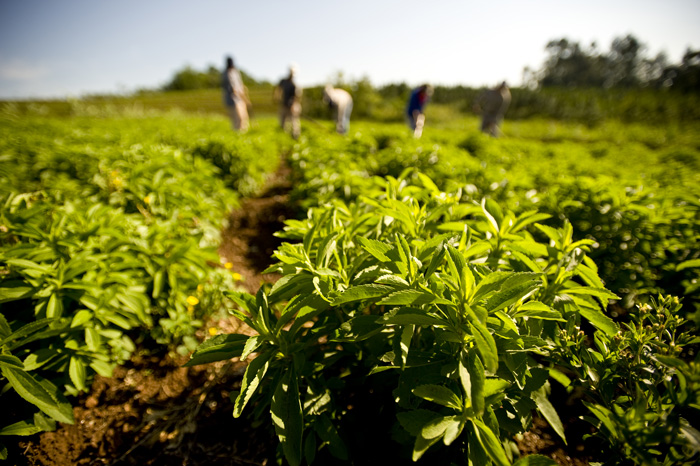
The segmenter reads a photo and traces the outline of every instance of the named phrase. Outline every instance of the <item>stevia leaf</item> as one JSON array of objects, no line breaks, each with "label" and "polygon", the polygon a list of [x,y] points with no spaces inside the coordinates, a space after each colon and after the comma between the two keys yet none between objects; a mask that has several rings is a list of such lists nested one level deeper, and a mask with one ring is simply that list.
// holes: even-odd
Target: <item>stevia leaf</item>
[{"label": "stevia leaf", "polygon": [[559,464],[551,458],[541,455],[529,455],[521,458],[512,465],[515,466],[556,466]]},{"label": "stevia leaf", "polygon": [[74,420],[71,405],[65,400],[63,396],[53,384],[47,380],[40,381],[25,371],[8,367],[0,367],[1,371],[12,387],[22,398],[36,406],[42,411],[57,421],[69,424],[73,424]]},{"label": "stevia leaf", "polygon": [[381,262],[389,262],[390,258],[386,255],[393,247],[377,240],[365,238],[360,236],[358,239],[361,246],[370,254]]},{"label": "stevia leaf", "polygon": [[555,409],[547,397],[545,387],[541,387],[540,389],[532,392],[531,396],[541,414],[544,416],[547,421],[557,434],[561,437],[566,445],[566,441],[563,425]]},{"label": "stevia leaf", "polygon": [[0,303],[13,301],[25,298],[31,296],[34,291],[34,288],[30,286],[25,282],[21,280],[6,280],[8,281],[3,281],[0,287]]},{"label": "stevia leaf", "polygon": [[418,306],[426,304],[452,304],[452,302],[439,297],[427,292],[413,289],[408,289],[406,290],[401,290],[391,293],[376,303],[380,305],[392,305],[407,306],[411,305]]},{"label": "stevia leaf", "polygon": [[201,344],[197,348],[191,356],[189,361],[183,365],[187,367],[223,360],[226,360],[241,356],[246,342],[250,338],[246,335],[234,334],[221,334],[206,340]]},{"label": "stevia leaf", "polygon": [[335,298],[332,303],[334,305],[338,305],[361,300],[377,298],[381,297],[395,290],[395,288],[390,286],[380,285],[369,284],[365,285],[360,285],[349,288]]},{"label": "stevia leaf", "polygon": [[77,356],[73,356],[70,358],[69,369],[69,376],[72,382],[76,389],[80,391],[86,391],[86,371],[84,363]]},{"label": "stevia leaf", "polygon": [[497,466],[509,466],[510,464],[502,445],[493,431],[485,424],[477,418],[472,418],[471,421],[474,425],[477,438],[480,444],[486,453],[494,462]]},{"label": "stevia leaf", "polygon": [[248,402],[254,394],[266,373],[269,366],[269,361],[272,357],[274,353],[270,351],[261,354],[250,362],[247,367],[242,380],[240,392],[234,404],[233,416],[237,418],[241,416],[243,410]]},{"label": "stevia leaf", "polygon": [[300,401],[297,378],[292,365],[282,377],[278,383],[272,398],[270,411],[275,430],[283,449],[285,457],[291,466],[297,466],[301,463],[302,457],[303,423],[303,415]]},{"label": "stevia leaf", "polygon": [[618,325],[611,319],[598,310],[581,307],[579,309],[579,313],[587,319],[588,319],[590,323],[610,337],[614,336],[618,333],[619,329]]},{"label": "stevia leaf", "polygon": [[474,352],[471,352],[465,356],[467,364],[467,368],[469,377],[470,393],[469,391],[472,406],[476,414],[479,415],[483,414],[485,407],[485,395],[484,390],[486,378],[484,368],[480,359]]},{"label": "stevia leaf", "polygon": [[462,410],[462,404],[461,400],[453,391],[446,387],[432,384],[425,384],[417,387],[412,390],[413,394],[428,401],[458,410]]},{"label": "stevia leaf", "polygon": [[32,435],[36,433],[42,432],[43,429],[39,427],[32,423],[25,421],[20,421],[4,427],[0,431],[0,436],[27,436]]}]

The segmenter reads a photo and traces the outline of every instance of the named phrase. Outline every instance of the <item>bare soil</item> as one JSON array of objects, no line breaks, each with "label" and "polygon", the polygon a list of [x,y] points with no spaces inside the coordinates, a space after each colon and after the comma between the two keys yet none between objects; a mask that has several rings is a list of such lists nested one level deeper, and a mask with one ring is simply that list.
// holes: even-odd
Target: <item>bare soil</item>
[{"label": "bare soil", "polygon": [[[74,409],[75,425],[59,425],[57,430],[22,439],[15,445],[9,445],[10,460],[5,464],[35,466],[152,465],[165,466],[274,465],[277,441],[268,425],[256,425],[245,418],[237,419],[232,418],[233,405],[229,394],[238,389],[246,365],[236,360],[192,367],[182,367],[188,358],[142,350],[125,365],[116,369],[112,378],[96,376],[90,392],[77,400]],[[240,208],[231,213],[229,225],[224,231],[220,254],[242,277],[240,284],[254,294],[262,283],[274,281],[279,277],[261,274],[270,264],[272,254],[281,241],[272,234],[282,229],[284,220],[298,214],[289,200],[290,181],[289,170],[283,163],[260,197],[243,200]],[[566,446],[543,420],[535,417],[532,429],[515,440],[522,454],[539,453],[553,458],[561,465],[588,465],[581,441],[570,441]],[[216,326],[230,332],[249,332],[234,320],[217,322]]]}]

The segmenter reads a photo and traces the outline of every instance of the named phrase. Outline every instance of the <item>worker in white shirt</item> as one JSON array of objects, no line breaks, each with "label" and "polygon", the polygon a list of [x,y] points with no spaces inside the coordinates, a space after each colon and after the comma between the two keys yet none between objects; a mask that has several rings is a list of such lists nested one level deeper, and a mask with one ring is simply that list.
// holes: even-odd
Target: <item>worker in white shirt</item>
[{"label": "worker in white shirt", "polygon": [[353,100],[350,94],[346,91],[342,89],[327,85],[324,90],[323,95],[323,101],[328,104],[331,108],[336,110],[336,131],[340,134],[346,134],[349,128],[349,123],[353,105]]}]

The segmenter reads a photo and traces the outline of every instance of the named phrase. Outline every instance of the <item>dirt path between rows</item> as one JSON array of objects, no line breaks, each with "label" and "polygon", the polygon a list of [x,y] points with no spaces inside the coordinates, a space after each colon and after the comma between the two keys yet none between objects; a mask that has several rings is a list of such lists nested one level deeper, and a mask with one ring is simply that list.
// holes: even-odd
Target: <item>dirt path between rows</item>
[{"label": "dirt path between rows", "polygon": [[[123,366],[116,368],[112,378],[96,376],[90,392],[77,399],[74,409],[75,425],[59,425],[58,430],[30,437],[10,446],[8,465],[55,466],[109,465],[210,466],[266,465],[275,463],[276,439],[264,429],[257,429],[245,419],[233,419],[230,393],[239,388],[245,364],[238,362],[222,362],[187,368],[182,366],[188,358],[142,352],[136,354]],[[282,228],[285,219],[297,213],[289,203],[290,171],[282,160],[279,168],[268,180],[263,193],[257,197],[242,200],[240,207],[231,213],[229,225],[223,232],[219,253],[223,261],[233,263],[232,271],[239,273],[243,279],[238,284],[253,294],[263,282],[274,282],[277,277],[260,273],[272,263],[271,256],[281,240],[272,235]],[[235,318],[216,322],[216,326],[225,332],[244,331]]]}]

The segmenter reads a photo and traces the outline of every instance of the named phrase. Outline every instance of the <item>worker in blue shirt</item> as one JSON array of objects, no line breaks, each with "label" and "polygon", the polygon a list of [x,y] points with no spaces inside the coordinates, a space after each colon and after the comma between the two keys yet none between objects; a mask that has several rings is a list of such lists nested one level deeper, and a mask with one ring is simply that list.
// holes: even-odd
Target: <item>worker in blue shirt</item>
[{"label": "worker in blue shirt", "polygon": [[412,91],[407,105],[406,112],[408,123],[413,132],[415,138],[421,137],[425,119],[424,108],[433,92],[433,87],[427,84],[423,84]]}]

